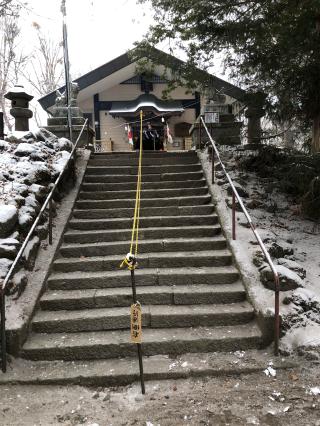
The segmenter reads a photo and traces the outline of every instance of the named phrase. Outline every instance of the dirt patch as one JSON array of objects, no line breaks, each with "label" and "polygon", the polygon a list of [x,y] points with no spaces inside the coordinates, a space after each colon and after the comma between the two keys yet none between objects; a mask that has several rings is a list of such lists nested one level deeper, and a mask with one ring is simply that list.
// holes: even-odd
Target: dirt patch
[{"label": "dirt patch", "polygon": [[115,389],[99,388],[43,386],[1,386],[0,421],[2,426],[26,425],[84,425],[88,426],[123,425],[165,426],[170,425],[303,425],[320,425],[319,415],[320,405],[320,370],[318,364],[305,361],[305,366],[300,369],[276,371],[274,376],[263,371],[257,373],[235,377],[224,377],[154,382],[146,382],[146,396],[141,396],[139,384]]}]

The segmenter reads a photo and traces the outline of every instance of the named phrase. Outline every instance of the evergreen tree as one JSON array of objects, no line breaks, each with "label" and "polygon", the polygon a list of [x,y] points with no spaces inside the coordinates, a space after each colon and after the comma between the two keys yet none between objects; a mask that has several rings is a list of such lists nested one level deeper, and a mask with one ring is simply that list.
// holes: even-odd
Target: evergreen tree
[{"label": "evergreen tree", "polygon": [[320,0],[263,0],[259,1],[227,0],[139,0],[143,3],[151,1],[154,11],[156,24],[151,27],[148,39],[152,44],[168,39],[174,41],[187,52],[190,63],[196,63],[214,60],[214,55],[218,52],[225,52],[225,65],[231,72],[231,76],[237,79],[249,91],[261,91],[267,94],[267,107],[271,115],[281,121],[299,120],[300,123],[308,127],[313,126],[312,151],[316,152],[320,151]]}]

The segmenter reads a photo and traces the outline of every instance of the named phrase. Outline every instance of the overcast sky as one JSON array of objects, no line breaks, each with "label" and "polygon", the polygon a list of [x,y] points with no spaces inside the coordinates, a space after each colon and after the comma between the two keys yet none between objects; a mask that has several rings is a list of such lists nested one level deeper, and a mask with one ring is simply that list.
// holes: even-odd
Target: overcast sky
[{"label": "overcast sky", "polygon": [[[71,78],[74,79],[121,55],[134,46],[134,42],[142,40],[152,22],[152,11],[148,5],[137,4],[136,0],[66,0],[68,32],[69,55],[71,67]],[[36,43],[36,33],[32,23],[37,22],[40,26],[42,31],[59,43],[62,39],[62,23],[61,0],[27,0],[28,6],[23,11],[21,18],[21,47],[25,54],[31,53]],[[212,71],[214,74],[223,78],[220,63],[217,64]],[[38,96],[36,95],[32,105],[37,106],[41,120],[44,120],[43,111],[39,110],[36,100]],[[167,52],[169,46],[167,42],[163,42],[158,48]],[[25,83],[31,94],[35,94],[33,90]],[[178,51],[176,55],[183,59]]]},{"label": "overcast sky", "polygon": [[[137,4],[136,0],[66,0],[67,12],[69,54],[71,65],[71,74],[74,79],[124,53],[129,49],[133,47],[133,43],[142,39],[148,28],[153,21],[151,8],[147,5]],[[35,31],[31,25],[35,20],[53,39],[62,40],[62,27],[61,0],[28,0],[29,7],[22,17],[23,40],[27,50],[35,41]],[[214,68],[215,75],[222,76],[220,62]],[[165,42],[157,47],[168,52],[169,43]]]},{"label": "overcast sky", "polygon": [[[149,8],[144,5],[137,4],[135,0],[66,0],[68,30],[69,54],[73,77],[76,77],[124,53],[133,46],[134,42],[142,39],[152,21],[152,14]],[[35,31],[33,29],[32,24],[35,20],[53,39],[62,40],[62,27],[61,0],[29,0],[30,10],[23,14],[22,21],[23,25],[24,43],[28,40],[32,44]],[[165,44],[160,47],[165,48]]]}]

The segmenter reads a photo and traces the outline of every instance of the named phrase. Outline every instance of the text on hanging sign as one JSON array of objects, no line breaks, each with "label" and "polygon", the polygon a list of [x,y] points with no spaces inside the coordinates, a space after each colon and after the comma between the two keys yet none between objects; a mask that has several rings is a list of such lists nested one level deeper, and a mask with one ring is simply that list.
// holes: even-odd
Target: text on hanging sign
[{"label": "text on hanging sign", "polygon": [[131,305],[131,342],[134,343],[141,343],[142,327],[142,311],[141,306],[139,302],[136,303]]}]

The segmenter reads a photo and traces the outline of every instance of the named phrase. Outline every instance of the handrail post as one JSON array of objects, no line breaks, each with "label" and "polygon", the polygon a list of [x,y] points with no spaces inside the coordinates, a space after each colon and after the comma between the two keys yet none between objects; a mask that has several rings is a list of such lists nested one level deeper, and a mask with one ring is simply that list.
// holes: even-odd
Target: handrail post
[{"label": "handrail post", "polygon": [[275,276],[275,337],[274,348],[274,352],[276,356],[279,355],[279,348],[280,328],[280,324],[279,303],[279,292],[280,288],[279,281],[279,275]]},{"label": "handrail post", "polygon": [[49,208],[49,221],[48,226],[49,240],[49,244],[52,244],[52,212],[53,208],[52,203],[52,197],[56,188],[61,180],[64,173],[72,158],[76,158],[75,153],[77,147],[84,129],[87,124],[87,118],[84,124],[70,154],[69,158],[54,183],[53,187],[48,195],[31,227],[14,260],[8,272],[0,286],[0,318],[1,322],[0,329],[2,370],[5,374],[7,365],[6,350],[6,328],[5,321],[6,323],[5,312],[5,297],[7,286],[21,258],[28,243],[45,211]]},{"label": "handrail post", "polygon": [[5,291],[1,286],[0,289],[0,295],[1,323],[1,364],[2,372],[5,373],[6,371],[7,364],[6,349],[6,329],[5,324],[6,320],[5,315]]},{"label": "handrail post", "polygon": [[198,148],[200,152],[201,146],[201,116],[200,114],[199,123],[199,127],[198,142]]},{"label": "handrail post", "polygon": [[50,198],[49,203],[49,213],[48,226],[49,240],[49,244],[52,245],[53,241],[53,222],[52,217],[53,209],[52,202],[52,198]]},{"label": "handrail post", "polygon": [[250,216],[229,175],[220,157],[219,151],[218,151],[211,134],[209,132],[205,122],[200,115],[200,121],[202,124],[211,143],[213,151],[212,166],[212,179],[214,179],[214,155],[216,155],[217,160],[229,183],[232,193],[232,239],[236,241],[236,200],[244,214],[267,261],[274,275],[275,285],[275,302],[274,309],[275,313],[274,334],[274,351],[275,355],[279,355],[280,323],[280,305],[279,301],[280,285],[279,275],[271,258],[260,236],[256,230]]},{"label": "handrail post", "polygon": [[215,156],[213,146],[212,148],[212,152],[211,150],[212,154],[211,156],[212,166],[212,184],[214,184],[215,180]]},{"label": "handrail post", "polygon": [[232,194],[232,239],[235,240],[236,240],[236,204],[235,195],[233,191]]},{"label": "handrail post", "polygon": [[90,125],[89,127],[89,121],[87,121],[87,127],[86,125],[87,129],[87,146],[89,146],[90,140],[89,133],[89,129]]}]

